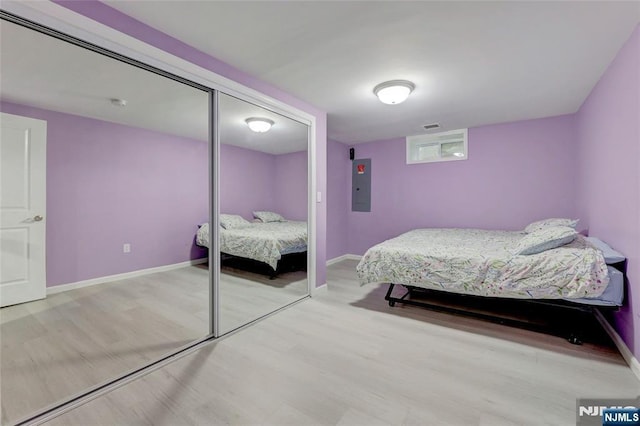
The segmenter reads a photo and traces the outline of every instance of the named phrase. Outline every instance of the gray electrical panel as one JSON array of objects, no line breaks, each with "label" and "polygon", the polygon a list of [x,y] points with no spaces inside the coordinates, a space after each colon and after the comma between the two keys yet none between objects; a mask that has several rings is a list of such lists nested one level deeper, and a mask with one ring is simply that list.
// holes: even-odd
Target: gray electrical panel
[{"label": "gray electrical panel", "polygon": [[371,211],[371,159],[355,159],[352,163],[352,211],[369,212]]}]

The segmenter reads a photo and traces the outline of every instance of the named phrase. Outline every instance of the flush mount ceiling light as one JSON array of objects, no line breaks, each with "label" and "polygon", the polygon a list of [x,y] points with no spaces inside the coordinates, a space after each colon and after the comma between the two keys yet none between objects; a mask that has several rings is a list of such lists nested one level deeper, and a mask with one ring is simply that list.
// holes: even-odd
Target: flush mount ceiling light
[{"label": "flush mount ceiling light", "polygon": [[406,80],[392,80],[376,85],[373,91],[380,101],[386,104],[399,104],[406,100],[411,92],[415,89],[415,85],[411,82]]},{"label": "flush mount ceiling light", "polygon": [[274,121],[266,118],[251,117],[246,119],[245,121],[250,129],[255,132],[259,133],[263,133],[268,131],[274,125]]}]

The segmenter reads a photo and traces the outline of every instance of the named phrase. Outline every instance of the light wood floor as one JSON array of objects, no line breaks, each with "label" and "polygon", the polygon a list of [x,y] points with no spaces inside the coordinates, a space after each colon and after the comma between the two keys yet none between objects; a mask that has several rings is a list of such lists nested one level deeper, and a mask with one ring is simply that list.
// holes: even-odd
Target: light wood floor
[{"label": "light wood floor", "polygon": [[438,425],[575,425],[576,397],[634,397],[640,393],[640,384],[617,352],[612,347],[589,344],[574,346],[560,338],[433,312],[413,307],[388,307],[383,299],[385,288],[376,286],[360,287],[355,280],[354,261],[345,261],[328,268],[328,290],[202,349],[53,420],[50,425],[181,425],[185,424],[346,425]]},{"label": "light wood floor", "polygon": [[[53,294],[45,299],[0,309],[0,392],[2,425],[14,422],[35,411],[145,364],[177,348],[209,334],[209,279],[206,264]],[[221,309],[221,330],[228,331],[302,297],[307,291],[306,272],[286,273],[271,281],[265,276],[224,268],[220,287]]]},{"label": "light wood floor", "polygon": [[223,266],[221,270],[220,290],[220,334],[226,333],[308,295],[308,285],[306,277],[306,271],[299,271],[282,273],[272,280],[266,275]]}]

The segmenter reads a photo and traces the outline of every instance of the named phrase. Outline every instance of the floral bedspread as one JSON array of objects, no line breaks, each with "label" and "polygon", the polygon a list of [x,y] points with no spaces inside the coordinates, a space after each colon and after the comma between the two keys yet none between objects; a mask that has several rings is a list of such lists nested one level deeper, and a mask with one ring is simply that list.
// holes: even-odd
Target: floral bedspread
[{"label": "floral bedspread", "polygon": [[[255,260],[269,264],[275,270],[282,255],[297,252],[303,252],[307,250],[307,222],[286,221],[286,222],[252,223],[249,227],[234,229],[221,229],[220,236],[220,252]],[[205,246],[209,247],[209,225],[205,224],[198,230],[197,239],[198,244],[207,242]]]},{"label": "floral bedspread", "polygon": [[493,297],[546,299],[595,297],[601,295],[609,281],[608,272],[602,253],[591,245],[580,235],[571,243],[561,247],[532,255],[512,255],[517,242],[526,235],[520,232],[492,231],[473,229],[416,229],[374,246],[367,251],[357,267],[357,274],[362,284],[379,282],[401,284],[459,293]]}]

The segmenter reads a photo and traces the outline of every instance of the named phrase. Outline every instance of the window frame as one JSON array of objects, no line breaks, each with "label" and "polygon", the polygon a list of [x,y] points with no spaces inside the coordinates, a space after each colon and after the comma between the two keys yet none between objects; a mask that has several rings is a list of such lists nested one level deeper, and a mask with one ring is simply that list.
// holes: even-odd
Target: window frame
[{"label": "window frame", "polygon": [[[410,136],[406,136],[406,164],[418,164],[439,162],[458,161],[467,160],[469,156],[468,153],[468,128],[460,129],[442,132]],[[421,160],[416,160],[414,155],[418,148],[426,145],[438,145],[439,156],[437,157]],[[460,156],[442,157],[442,145],[454,142],[463,142],[464,155]],[[459,138],[446,139],[447,136],[454,136],[460,134]]]}]

